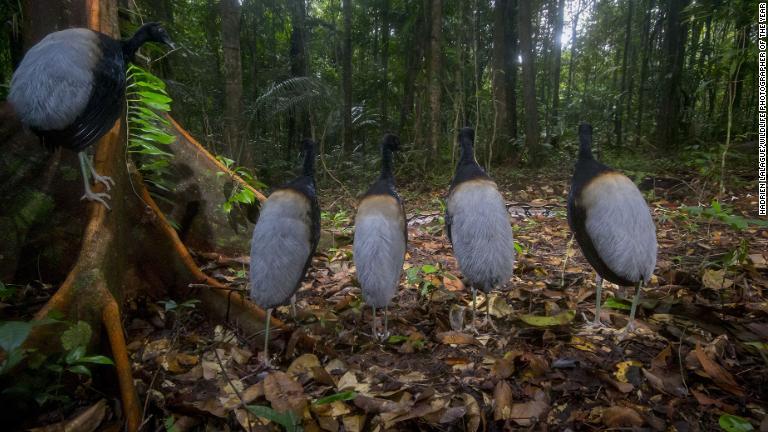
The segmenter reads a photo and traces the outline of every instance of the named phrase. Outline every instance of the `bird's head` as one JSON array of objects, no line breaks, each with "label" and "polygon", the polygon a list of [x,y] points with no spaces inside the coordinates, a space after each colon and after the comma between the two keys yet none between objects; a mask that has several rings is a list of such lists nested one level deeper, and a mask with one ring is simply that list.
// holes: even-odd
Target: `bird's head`
[{"label": "bird's head", "polygon": [[467,140],[471,143],[474,143],[475,136],[475,132],[473,128],[469,127],[463,127],[459,132],[459,138],[460,142],[464,142],[462,141]]},{"label": "bird's head", "polygon": [[170,38],[169,34],[160,23],[155,22],[151,22],[143,25],[140,31],[146,32],[147,36],[147,40],[154,42],[161,43],[167,45],[170,49],[175,49],[175,45]]},{"label": "bird's head", "polygon": [[399,151],[400,147],[400,140],[398,136],[390,133],[386,133],[382,139],[382,146],[383,148],[393,152]]}]

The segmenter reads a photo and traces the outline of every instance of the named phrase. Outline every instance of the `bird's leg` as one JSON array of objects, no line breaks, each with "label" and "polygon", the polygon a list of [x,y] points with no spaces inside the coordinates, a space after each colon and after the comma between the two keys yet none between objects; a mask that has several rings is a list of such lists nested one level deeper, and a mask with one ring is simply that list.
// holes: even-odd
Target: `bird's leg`
[{"label": "bird's leg", "polygon": [[376,339],[378,338],[378,336],[376,328],[376,307],[372,305],[372,337]]},{"label": "bird's leg", "polygon": [[636,328],[634,321],[637,307],[639,303],[640,294],[643,285],[642,281],[638,281],[636,285],[635,291],[635,295],[632,302],[630,316],[627,325],[622,332],[622,336],[626,336],[628,333],[632,333]]},{"label": "bird's leg", "polygon": [[296,298],[296,294],[294,294],[291,298],[291,314],[294,321],[296,321],[297,315],[296,307],[296,303],[297,299]]},{"label": "bird's leg", "polygon": [[89,175],[87,167],[90,167],[90,162],[87,156],[84,152],[80,152],[78,155],[80,162],[82,177],[83,175],[85,194],[81,197],[81,201],[85,199],[92,201],[97,201],[104,205],[107,209],[111,209],[104,199],[110,199],[110,195],[106,193],[96,193],[91,190],[89,179]]},{"label": "bird's leg", "polygon": [[490,296],[486,295],[486,322],[494,332],[497,332],[498,330],[493,323],[492,318],[490,311]]},{"label": "bird's leg", "polygon": [[97,183],[102,183],[105,187],[108,192],[115,183],[115,181],[111,177],[105,176],[100,175],[95,169],[93,165],[90,157],[84,152],[80,152],[83,156],[89,168],[94,182]]},{"label": "bird's leg", "polygon": [[266,367],[271,367],[271,364],[269,356],[269,332],[272,310],[272,308],[268,308],[266,312],[265,332],[264,353],[264,362]]},{"label": "bird's leg", "polygon": [[602,300],[602,289],[603,279],[600,275],[596,275],[596,302],[594,322],[587,324],[587,327],[594,328],[600,328],[605,326],[601,321],[600,316],[601,316]]},{"label": "bird's leg", "polygon": [[388,306],[385,306],[384,311],[384,332],[382,336],[382,341],[384,341],[389,337],[388,326]]},{"label": "bird's leg", "polygon": [[476,289],[474,285],[471,286],[472,296],[472,314],[471,325],[471,329],[474,333],[478,333],[475,325],[476,313]]}]

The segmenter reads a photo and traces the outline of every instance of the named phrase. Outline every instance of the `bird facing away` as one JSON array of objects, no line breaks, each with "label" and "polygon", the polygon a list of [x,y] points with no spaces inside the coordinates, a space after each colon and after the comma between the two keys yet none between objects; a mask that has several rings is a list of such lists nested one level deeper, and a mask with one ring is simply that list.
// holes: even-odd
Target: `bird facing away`
[{"label": "bird facing away", "polygon": [[[448,192],[445,222],[446,230],[461,271],[472,292],[472,326],[474,330],[476,310],[476,291],[478,287],[487,294],[497,286],[505,284],[513,274],[515,251],[512,230],[504,201],[495,183],[477,163],[474,156],[474,129],[464,127],[459,133],[461,156]],[[490,301],[486,300],[486,322],[493,326],[490,315]]]},{"label": "bird facing away", "polygon": [[403,201],[396,191],[392,169],[393,152],[399,149],[400,142],[397,136],[387,133],[382,140],[382,159],[381,174],[378,180],[372,184],[362,199],[355,220],[355,229],[353,250],[358,280],[361,286],[364,299],[373,309],[373,319],[372,323],[373,335],[377,337],[376,324],[376,308],[384,308],[384,332],[381,339],[388,337],[387,320],[387,308],[396,292],[402,272],[406,249],[407,231]]},{"label": "bird facing away", "polygon": [[622,174],[596,161],[591,152],[592,126],[583,122],[578,129],[580,148],[568,200],[568,223],[585,257],[597,273],[596,306],[595,320],[590,326],[600,326],[602,280],[606,279],[621,286],[635,286],[636,290],[626,330],[633,331],[635,314],[642,286],[648,283],[655,268],[657,249],[656,230],[647,204],[639,190],[631,180]]},{"label": "bird facing away", "polygon": [[269,328],[272,309],[289,301],[298,289],[309,266],[320,237],[320,211],[316,194],[315,175],[315,143],[307,138],[302,144],[304,155],[303,170],[302,175],[274,190],[264,204],[252,236],[250,263],[250,296],[253,301],[267,311],[265,327],[265,362],[269,364],[268,348],[269,340]]},{"label": "bird facing away", "polygon": [[166,31],[157,23],[146,23],[130,39],[122,41],[114,39],[104,34],[83,28],[73,28],[49,34],[27,52],[13,75],[8,99],[23,124],[30,128],[50,148],[61,146],[78,152],[86,194],[81,198],[100,202],[109,208],[105,200],[110,196],[106,193],[94,193],[91,189],[88,177],[90,172],[94,181],[103,184],[108,191],[113,183],[112,178],[98,175],[84,151],[110,130],[122,112],[126,80],[126,64],[132,61],[137,50],[146,42],[158,42],[174,47]]}]

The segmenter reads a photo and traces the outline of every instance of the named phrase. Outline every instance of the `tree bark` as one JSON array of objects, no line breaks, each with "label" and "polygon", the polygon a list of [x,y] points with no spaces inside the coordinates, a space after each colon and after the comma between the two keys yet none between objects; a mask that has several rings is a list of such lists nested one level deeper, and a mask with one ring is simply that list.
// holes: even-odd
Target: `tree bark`
[{"label": "tree bark", "polygon": [[380,104],[381,122],[382,130],[390,130],[388,110],[389,94],[389,79],[388,75],[389,57],[390,15],[390,0],[382,0],[381,12],[382,28],[380,54],[380,60],[381,74],[380,87],[381,91],[380,96]]},{"label": "tree bark", "polygon": [[343,0],[344,39],[342,57],[342,79],[343,103],[343,149],[346,154],[350,154],[354,146],[353,140],[352,117],[352,13],[352,0]]},{"label": "tree bark", "polygon": [[503,130],[501,138],[502,142],[506,141],[506,125],[508,121],[508,114],[507,110],[509,105],[507,99],[508,94],[507,89],[508,79],[506,78],[508,61],[507,56],[509,51],[506,45],[507,39],[506,35],[507,31],[506,14],[508,0],[496,0],[493,15],[494,20],[493,27],[493,60],[492,79],[494,111],[495,115],[494,120],[495,129]]},{"label": "tree bark", "polygon": [[582,0],[578,0],[575,12],[573,14],[571,24],[570,59],[569,57],[568,74],[568,85],[567,83],[568,92],[566,98],[567,102],[571,101],[573,94],[574,71],[575,67],[575,61],[577,52],[576,48],[577,36],[577,30],[579,18],[582,11]]},{"label": "tree bark", "polygon": [[683,20],[682,12],[690,0],[670,0],[666,5],[666,25],[662,60],[663,70],[662,91],[657,110],[656,142],[660,147],[670,151],[678,146],[677,138],[680,117],[681,81],[685,56],[686,26]]},{"label": "tree bark", "polygon": [[520,54],[522,58],[523,84],[523,93],[525,133],[525,143],[529,153],[531,162],[536,162],[541,157],[540,153],[539,136],[538,112],[536,96],[536,85],[535,80],[536,76],[534,56],[532,46],[532,30],[531,25],[532,19],[531,4],[527,1],[518,1],[518,20],[520,47]]},{"label": "tree bark", "polygon": [[655,0],[646,0],[645,15],[644,19],[643,32],[641,38],[641,45],[642,53],[641,58],[640,73],[638,93],[638,109],[635,122],[635,145],[639,145],[642,134],[643,128],[642,128],[645,104],[645,97],[647,90],[647,79],[649,72],[649,63],[651,48],[652,50],[653,39],[650,34],[652,13],[655,4]]},{"label": "tree bark", "polygon": [[403,81],[403,99],[400,111],[399,128],[399,134],[404,137],[408,123],[409,118],[413,110],[416,78],[421,67],[425,46],[424,39],[426,38],[425,33],[428,34],[425,21],[426,14],[424,8],[414,5],[417,10],[415,20],[411,34],[408,37],[408,43],[405,47],[405,77]]},{"label": "tree bark", "polygon": [[507,80],[506,86],[507,94],[506,98],[507,106],[506,110],[507,114],[507,120],[506,129],[509,136],[511,144],[518,139],[517,120],[517,88],[518,66],[518,35],[516,17],[516,13],[518,0],[506,0],[506,5],[505,18],[507,25],[505,35],[506,55],[505,76]]},{"label": "tree bark", "polygon": [[617,147],[621,147],[623,143],[623,131],[622,131],[624,103],[627,91],[628,83],[628,76],[627,78],[631,33],[631,27],[635,0],[628,0],[627,9],[627,13],[625,25],[624,44],[622,56],[621,77],[621,86],[615,112],[615,143]]},{"label": "tree bark", "polygon": [[[290,69],[291,77],[305,77],[309,75],[309,57],[307,46],[306,23],[306,10],[304,0],[290,0],[288,6],[291,19],[291,27],[290,50],[289,54],[291,67]],[[309,111],[302,109],[295,109],[289,114],[288,121],[288,143],[284,147],[285,160],[293,160],[293,150],[297,147],[296,144],[302,138],[311,136],[310,121]]]},{"label": "tree bark", "polygon": [[564,0],[558,0],[555,23],[554,36],[553,61],[552,76],[552,106],[550,114],[551,118],[550,122],[551,126],[548,130],[550,143],[553,147],[557,147],[559,142],[560,127],[559,112],[559,94],[561,77],[562,55],[562,46],[561,41],[564,22]]},{"label": "tree bark", "polygon": [[240,40],[240,27],[241,9],[238,0],[221,0],[220,6],[221,22],[221,34],[223,57],[222,74],[224,78],[224,137],[229,150],[229,155],[243,165],[253,166],[252,152],[246,150],[243,155],[242,142],[242,119],[243,105],[242,100],[243,86]]},{"label": "tree bark", "polygon": [[431,9],[430,53],[429,72],[429,132],[428,142],[429,148],[427,162],[435,162],[438,156],[439,145],[441,141],[441,106],[442,84],[441,79],[442,57],[442,0],[431,0]]}]

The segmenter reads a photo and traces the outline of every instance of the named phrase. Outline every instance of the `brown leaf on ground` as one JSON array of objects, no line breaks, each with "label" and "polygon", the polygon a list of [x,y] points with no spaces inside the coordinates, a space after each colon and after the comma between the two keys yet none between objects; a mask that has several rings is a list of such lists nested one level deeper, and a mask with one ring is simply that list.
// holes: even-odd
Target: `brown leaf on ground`
[{"label": "brown leaf on ground", "polygon": [[398,403],[390,400],[385,399],[368,397],[363,395],[357,395],[353,401],[356,406],[368,413],[372,413],[376,414],[383,413],[402,413],[408,410],[411,405]]},{"label": "brown leaf on ground", "polygon": [[620,406],[614,406],[604,409],[602,416],[602,421],[605,426],[609,428],[636,427],[641,427],[644,423],[644,419],[632,408]]},{"label": "brown leaf on ground", "polygon": [[737,396],[744,396],[744,390],[738,385],[733,377],[730,373],[708,357],[699,344],[697,344],[695,350],[695,354],[700,363],[707,374],[713,381],[717,385],[721,388]]},{"label": "brown leaf on ground", "polygon": [[29,429],[30,432],[92,432],[97,429],[104,419],[108,409],[106,400],[101,399],[71,419],[50,425],[38,428]]},{"label": "brown leaf on ground", "polygon": [[539,400],[535,400],[529,402],[512,404],[509,418],[513,419],[519,426],[530,426],[536,423],[548,410],[549,406],[545,401]]},{"label": "brown leaf on ground", "polygon": [[691,393],[696,399],[700,405],[707,406],[715,406],[729,413],[733,414],[737,412],[737,407],[723,402],[717,399],[712,398],[701,392],[695,389],[691,389]]},{"label": "brown leaf on ground", "polygon": [[283,372],[278,371],[268,374],[264,381],[264,390],[266,399],[271,403],[273,409],[279,412],[293,411],[296,415],[301,416],[307,404],[307,399],[302,386],[287,374]]},{"label": "brown leaf on ground", "polygon": [[508,419],[512,418],[512,390],[508,383],[504,380],[500,380],[495,387],[493,397],[493,407],[494,419],[495,421]]},{"label": "brown leaf on ground", "polygon": [[476,432],[479,428],[482,421],[482,413],[480,409],[479,405],[476,399],[470,394],[466,393],[462,394],[462,398],[466,412],[467,419],[466,424],[466,432]]},{"label": "brown leaf on ground", "polygon": [[445,332],[439,333],[436,336],[436,340],[441,343],[446,344],[464,345],[468,344],[472,344],[479,345],[479,341],[472,336],[466,333],[455,331],[449,331]]}]

